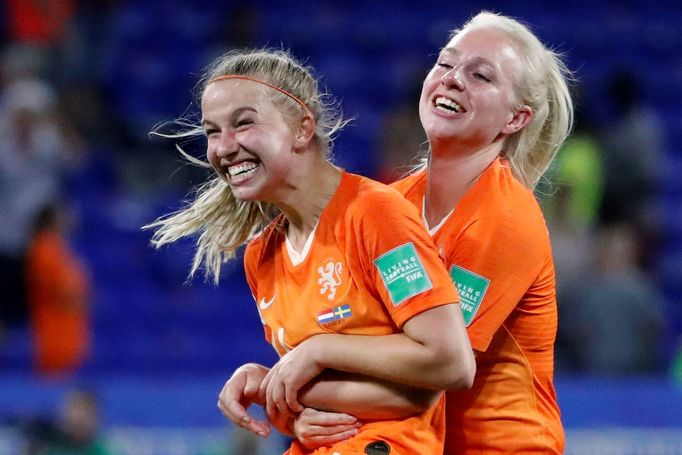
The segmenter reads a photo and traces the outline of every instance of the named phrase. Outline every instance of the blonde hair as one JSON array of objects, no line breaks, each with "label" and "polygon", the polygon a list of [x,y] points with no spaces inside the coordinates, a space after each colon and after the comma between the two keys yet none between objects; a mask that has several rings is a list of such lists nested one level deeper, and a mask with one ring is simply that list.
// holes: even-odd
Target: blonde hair
[{"label": "blonde hair", "polygon": [[[219,283],[221,264],[235,257],[237,249],[272,221],[279,211],[274,205],[255,201],[241,201],[235,198],[229,185],[218,176],[196,188],[194,200],[189,202],[182,208],[147,225],[142,229],[156,229],[152,238],[152,244],[157,248],[188,236],[197,236],[197,248],[189,275],[190,279],[204,263],[206,279],[211,275],[215,284]],[[313,138],[313,145],[330,160],[333,135],[347,123],[337,114],[335,104],[326,101],[326,95],[320,92],[317,81],[312,75],[310,70],[299,63],[287,51],[261,49],[256,50],[232,51],[220,57],[207,68],[197,87],[200,100],[208,85],[216,78],[228,75],[244,76],[262,81],[277,88],[272,91],[272,101],[292,127],[306,115],[313,115],[316,129]],[[170,134],[158,132],[158,128],[153,133],[164,137],[181,138],[202,135],[204,129],[184,117],[175,122],[184,130]],[[180,146],[176,145],[181,154],[193,164],[210,168],[210,164],[186,153]]]},{"label": "blonde hair", "polygon": [[545,47],[527,26],[515,19],[491,12],[483,11],[472,18],[462,28],[452,31],[451,39],[460,34],[473,29],[484,28],[498,30],[513,40],[523,61],[519,66],[519,73],[515,75],[516,86],[514,103],[516,108],[526,105],[530,106],[533,112],[532,118],[528,125],[505,139],[502,155],[509,161],[513,174],[526,186],[532,190],[549,167],[559,149],[569,134],[573,123],[573,105],[567,80],[572,80],[572,75],[559,54]]}]

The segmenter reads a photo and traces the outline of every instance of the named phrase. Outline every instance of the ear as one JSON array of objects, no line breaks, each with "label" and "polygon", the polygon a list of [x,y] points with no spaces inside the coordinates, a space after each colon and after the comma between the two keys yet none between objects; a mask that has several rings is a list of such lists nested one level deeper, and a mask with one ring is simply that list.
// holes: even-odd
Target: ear
[{"label": "ear", "polygon": [[295,140],[294,145],[296,148],[300,148],[308,144],[311,140],[314,135],[315,131],[315,122],[313,118],[306,114],[302,119],[300,124],[295,132]]},{"label": "ear", "polygon": [[521,130],[532,120],[533,114],[532,107],[525,105],[511,113],[511,116],[508,122],[502,130],[502,133],[506,135],[511,135]]}]

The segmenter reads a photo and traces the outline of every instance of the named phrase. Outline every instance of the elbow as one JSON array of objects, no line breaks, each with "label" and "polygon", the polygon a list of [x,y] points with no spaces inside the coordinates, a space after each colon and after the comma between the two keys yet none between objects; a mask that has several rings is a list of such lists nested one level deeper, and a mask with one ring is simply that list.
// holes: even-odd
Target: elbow
[{"label": "elbow", "polygon": [[469,351],[465,368],[466,372],[462,375],[461,388],[465,389],[469,389],[473,387],[474,382],[477,368],[476,365],[476,361],[472,351]]},{"label": "elbow", "polygon": [[454,390],[469,389],[473,386],[476,370],[476,365],[475,358],[472,350],[467,350],[467,351],[459,354],[451,361],[448,369],[449,373],[448,375],[449,379],[444,390]]}]

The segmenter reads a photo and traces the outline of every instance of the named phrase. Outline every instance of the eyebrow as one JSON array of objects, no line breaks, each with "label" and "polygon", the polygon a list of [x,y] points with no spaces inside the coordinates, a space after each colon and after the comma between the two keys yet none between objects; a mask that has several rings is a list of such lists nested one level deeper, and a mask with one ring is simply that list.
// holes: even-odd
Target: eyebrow
[{"label": "eyebrow", "polygon": [[[244,106],[236,109],[230,114],[230,118],[233,118],[238,116],[244,112],[247,111],[257,113],[257,111],[255,108],[248,106]],[[203,117],[201,123],[202,127],[203,127],[208,124],[215,126],[217,125],[212,121],[204,118]]]},{"label": "eyebrow", "polygon": [[[489,60],[483,57],[474,57],[473,62],[475,64],[481,64],[486,65],[492,68],[495,68],[495,65]],[[460,56],[461,52],[455,48],[450,47],[446,47],[442,49],[441,54],[445,52],[450,54],[455,57]]]}]

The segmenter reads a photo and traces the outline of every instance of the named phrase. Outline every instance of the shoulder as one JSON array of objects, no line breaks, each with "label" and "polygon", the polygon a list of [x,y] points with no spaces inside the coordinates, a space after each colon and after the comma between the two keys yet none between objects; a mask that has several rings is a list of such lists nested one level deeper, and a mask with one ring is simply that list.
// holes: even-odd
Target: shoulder
[{"label": "shoulder", "polygon": [[472,232],[479,233],[489,239],[495,239],[496,243],[506,241],[524,244],[549,243],[549,237],[544,217],[539,204],[531,189],[527,188],[514,177],[510,169],[501,162],[496,162],[481,178],[481,180],[463,200],[458,210],[460,216],[466,218]]},{"label": "shoulder", "polygon": [[248,242],[244,251],[244,266],[247,272],[253,267],[257,267],[259,261],[262,254],[263,247],[262,232],[258,234],[258,236],[252,239]]},{"label": "shoulder", "polygon": [[400,193],[405,196],[409,198],[412,193],[419,192],[420,188],[425,181],[426,172],[424,167],[390,184],[391,187],[395,189]]},{"label": "shoulder", "polygon": [[415,211],[415,207],[407,201],[399,191],[393,187],[359,175],[349,174],[350,179],[349,183],[353,186],[352,197],[347,200],[347,214],[353,217],[358,216],[367,216],[374,218],[392,217],[398,215],[403,217],[406,212],[411,213]]},{"label": "shoulder", "polygon": [[271,249],[278,239],[282,223],[282,216],[280,215],[261,231],[257,232],[247,243],[244,254],[244,260],[246,265],[258,263],[261,257],[269,250]]}]

